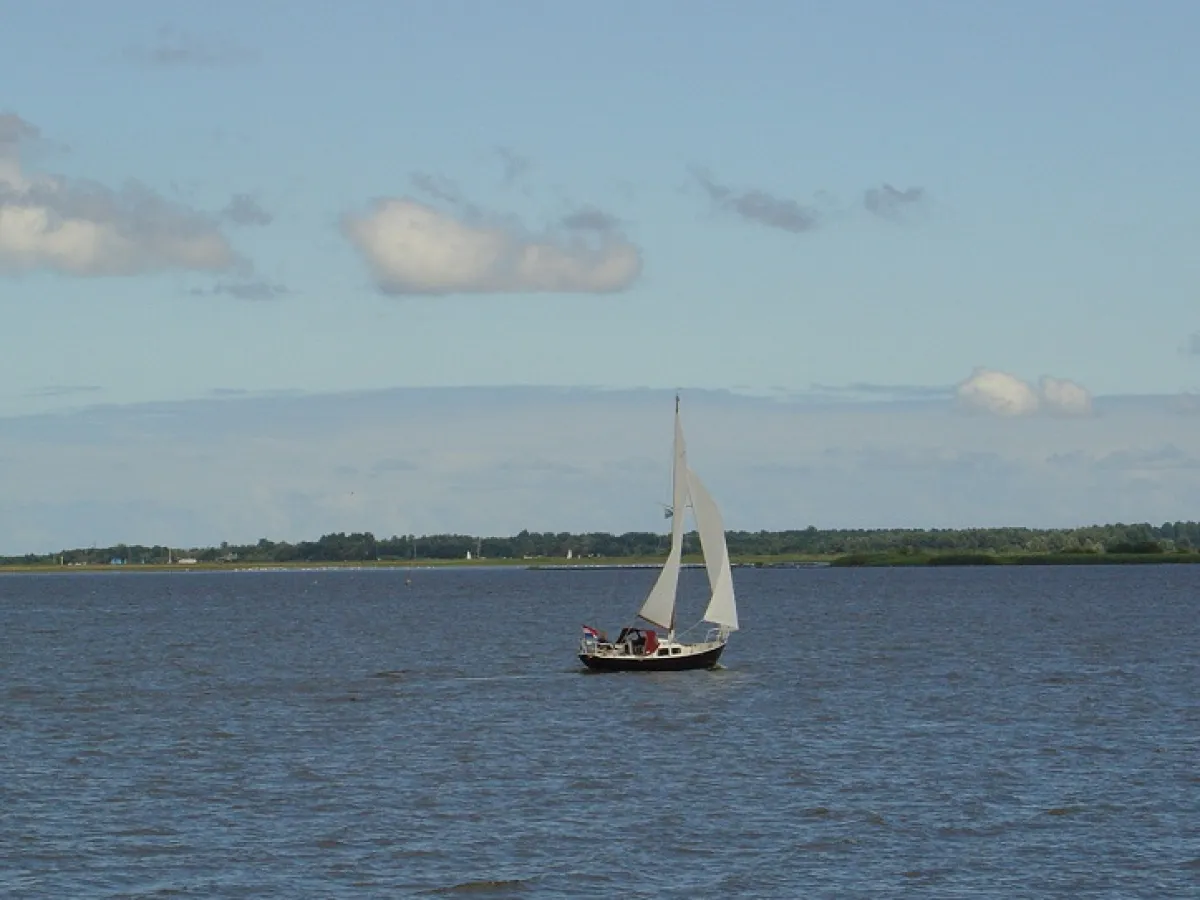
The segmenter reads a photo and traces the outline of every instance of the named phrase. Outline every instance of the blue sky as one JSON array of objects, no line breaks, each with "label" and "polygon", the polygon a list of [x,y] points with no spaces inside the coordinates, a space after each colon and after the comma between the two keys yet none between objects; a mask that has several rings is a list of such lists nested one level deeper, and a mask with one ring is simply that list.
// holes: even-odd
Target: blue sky
[{"label": "blue sky", "polygon": [[[726,446],[727,493],[752,488],[738,474],[777,464],[773,415],[818,396],[855,417],[857,442],[839,432],[841,450],[899,452],[908,435],[937,434],[927,492],[963,491],[963,473],[950,464],[988,429],[1046,429],[1048,455],[1076,459],[1188,458],[1200,435],[1189,398],[1200,385],[1199,121],[1189,113],[1200,70],[1193,44],[1200,13],[1196,3],[707,2],[441,2],[286,3],[48,2],[6,9],[0,45],[0,423],[1,471],[0,550],[61,544],[78,530],[101,541],[151,539],[143,531],[177,528],[179,541],[306,536],[329,510],[289,518],[211,486],[195,495],[164,488],[153,470],[189,478],[195,437],[171,430],[150,446],[88,423],[168,407],[227,436],[223,456],[256,471],[262,442],[236,425],[247,404],[259,404],[258,438],[271,441],[281,397],[321,419],[335,396],[405,396],[415,388],[500,388],[538,421],[539,386],[608,388],[605,413],[619,432],[650,423],[608,407],[632,388],[730,391],[747,410],[741,447]],[[964,507],[878,491],[874,504],[796,500],[802,524],[938,523],[1174,517],[1180,505],[1169,492],[1104,493],[1077,510],[1049,510],[1033,490],[1023,507],[979,473]],[[575,527],[559,492],[524,482],[520,515],[511,503],[467,515],[452,479],[392,530],[386,513],[361,514],[379,532],[449,528]],[[255,483],[270,496],[323,496],[340,484],[325,466],[337,443],[320,426],[304,440],[326,447],[289,475],[264,467]],[[100,475],[108,451],[137,464],[115,498],[82,483],[62,497],[36,486],[45,459]],[[552,459],[553,438],[531,426],[519,454],[499,427],[477,431],[481,460]],[[350,431],[374,434],[373,459],[404,458],[385,404],[364,406]],[[444,427],[487,418],[495,396],[463,391]],[[737,527],[784,527],[778,508],[739,503]],[[171,507],[162,514],[114,513],[117,501]],[[932,431],[922,416],[944,413],[955,428]],[[634,526],[615,509],[605,527]]]}]

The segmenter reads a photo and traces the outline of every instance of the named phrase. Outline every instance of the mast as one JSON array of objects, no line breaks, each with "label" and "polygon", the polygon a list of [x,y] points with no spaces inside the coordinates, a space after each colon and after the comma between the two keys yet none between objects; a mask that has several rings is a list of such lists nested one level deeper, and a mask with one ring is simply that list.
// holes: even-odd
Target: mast
[{"label": "mast", "polygon": [[672,504],[669,511],[672,521],[670,551],[657,580],[639,611],[640,617],[656,625],[668,629],[670,637],[674,632],[676,595],[682,554],[683,524],[688,495],[686,449],[681,423],[679,398],[676,394],[672,475]]},{"label": "mast", "polygon": [[[677,522],[681,535],[684,510],[679,504],[676,487],[680,465],[680,454],[677,449],[673,454],[672,467],[672,485],[673,489],[672,506],[672,537],[674,537]],[[678,444],[682,445],[682,430],[680,412],[680,399],[678,391],[675,396],[675,419]],[[673,603],[668,630],[668,640],[673,642],[675,633],[676,609]],[[676,576],[676,587],[674,592],[677,598],[677,588],[678,570]],[[684,465],[683,476],[686,480],[687,469]],[[680,544],[680,564],[682,553],[682,538]]]}]

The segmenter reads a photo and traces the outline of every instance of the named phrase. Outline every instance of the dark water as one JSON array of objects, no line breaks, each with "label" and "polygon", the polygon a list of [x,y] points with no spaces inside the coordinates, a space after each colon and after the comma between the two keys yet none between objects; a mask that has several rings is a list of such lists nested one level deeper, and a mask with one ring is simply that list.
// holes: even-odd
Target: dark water
[{"label": "dark water", "polygon": [[581,621],[614,629],[637,607],[652,572],[418,571],[407,588],[402,571],[0,576],[0,897],[483,897],[1200,897],[1200,566],[737,572],[742,624],[719,671],[653,675],[583,675],[572,653]]}]

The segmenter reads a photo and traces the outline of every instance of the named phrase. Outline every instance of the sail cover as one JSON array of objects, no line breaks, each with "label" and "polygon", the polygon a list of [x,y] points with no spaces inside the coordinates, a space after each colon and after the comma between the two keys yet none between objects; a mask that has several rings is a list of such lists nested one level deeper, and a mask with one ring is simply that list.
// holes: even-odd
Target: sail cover
[{"label": "sail cover", "polygon": [[727,547],[723,522],[715,502],[696,474],[689,470],[687,474],[687,483],[701,544],[711,591],[711,597],[703,617],[707,621],[732,630],[738,630],[738,623],[730,562]]},{"label": "sail cover", "polygon": [[644,619],[663,628],[672,629],[674,625],[674,615],[682,552],[683,526],[688,496],[688,472],[686,460],[686,448],[677,404],[675,422],[673,470],[671,547],[666,561],[651,591],[642,606],[639,615]]}]

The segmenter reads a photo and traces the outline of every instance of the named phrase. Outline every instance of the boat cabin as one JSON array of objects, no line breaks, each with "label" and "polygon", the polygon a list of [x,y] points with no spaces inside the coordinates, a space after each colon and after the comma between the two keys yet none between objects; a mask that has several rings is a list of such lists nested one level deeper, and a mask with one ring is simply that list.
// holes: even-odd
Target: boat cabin
[{"label": "boat cabin", "polygon": [[628,652],[635,655],[653,655],[659,648],[659,639],[656,631],[651,629],[632,628],[628,627],[622,629],[614,645],[619,648],[624,645]]}]

